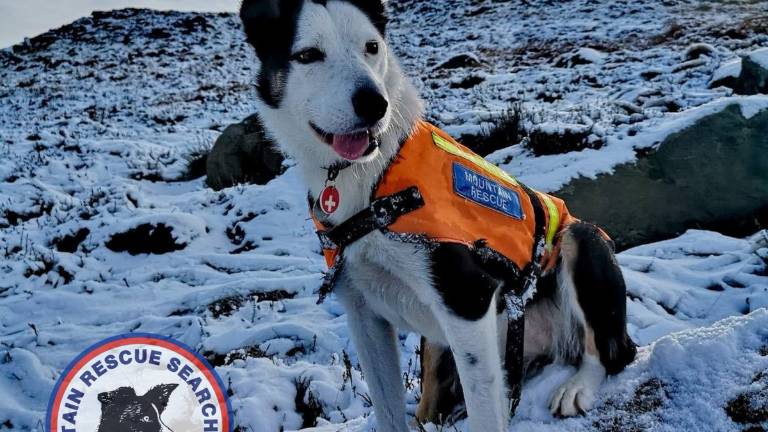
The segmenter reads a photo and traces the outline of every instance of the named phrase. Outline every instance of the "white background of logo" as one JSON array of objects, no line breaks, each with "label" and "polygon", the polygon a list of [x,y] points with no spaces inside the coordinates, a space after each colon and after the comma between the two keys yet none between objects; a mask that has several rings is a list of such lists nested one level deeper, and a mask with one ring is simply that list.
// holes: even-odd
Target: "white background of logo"
[{"label": "white background of logo", "polygon": [[[178,384],[177,388],[172,392],[167,406],[161,417],[162,421],[174,431],[203,431],[203,418],[201,407],[191,387],[178,375],[178,371],[172,372],[167,369],[168,362],[175,357],[181,360],[179,370],[185,365],[190,366],[193,370],[187,379],[199,377],[203,380],[196,390],[207,388],[210,392],[212,400],[204,403],[212,402],[216,405],[217,413],[213,418],[218,419],[219,431],[222,426],[222,411],[227,409],[218,405],[214,391],[215,383],[210,383],[196,365],[178,353],[160,346],[141,344],[132,344],[118,347],[104,352],[90,360],[79,370],[74,372],[73,379],[64,392],[58,415],[58,425],[69,425],[61,416],[70,410],[63,406],[73,387],[85,393],[77,413],[77,432],[96,432],[101,418],[101,403],[98,399],[98,394],[115,390],[121,387],[133,387],[138,397],[142,396],[153,387],[160,384]],[[103,365],[106,357],[111,354],[117,356],[121,351],[130,350],[132,359],[136,349],[146,349],[148,355],[153,349],[161,353],[159,365],[153,365],[148,362],[138,364],[134,361],[127,365],[120,364],[100,377],[87,388],[79,376],[86,370],[93,372],[90,366],[100,359]]]}]

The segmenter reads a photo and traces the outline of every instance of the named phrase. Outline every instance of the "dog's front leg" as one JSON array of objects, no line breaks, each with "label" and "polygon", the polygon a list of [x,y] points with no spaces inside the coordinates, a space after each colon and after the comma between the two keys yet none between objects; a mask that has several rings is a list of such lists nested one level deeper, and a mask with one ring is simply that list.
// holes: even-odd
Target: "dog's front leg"
[{"label": "dog's front leg", "polygon": [[499,339],[499,323],[497,319],[497,296],[502,283],[486,272],[479,256],[469,248],[460,244],[443,243],[432,252],[432,270],[434,287],[442,300],[435,303],[434,312],[454,357],[463,391],[471,432],[500,432],[506,430],[509,411],[505,376],[503,372]]},{"label": "dog's front leg", "polygon": [[497,318],[495,312],[495,302],[491,302],[491,306],[485,316],[477,320],[468,320],[455,316],[448,311],[441,313],[440,321],[443,327],[457,366],[465,400],[471,432],[496,432],[507,431],[508,409],[505,378],[499,348]]},{"label": "dog's front leg", "polygon": [[378,316],[367,306],[364,297],[348,289],[338,290],[340,299],[345,306],[352,340],[355,346],[370,393],[377,422],[377,430],[383,432],[405,432],[410,431],[406,423],[404,388],[400,374],[399,354],[395,329],[389,322]]}]

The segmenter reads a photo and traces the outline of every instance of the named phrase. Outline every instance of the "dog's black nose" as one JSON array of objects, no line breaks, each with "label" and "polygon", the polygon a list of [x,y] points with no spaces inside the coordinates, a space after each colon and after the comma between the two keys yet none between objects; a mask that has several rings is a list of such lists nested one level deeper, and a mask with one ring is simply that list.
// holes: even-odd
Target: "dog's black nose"
[{"label": "dog's black nose", "polygon": [[362,87],[356,91],[352,98],[353,107],[358,117],[369,126],[373,125],[384,116],[388,107],[388,102],[377,90],[371,87]]}]

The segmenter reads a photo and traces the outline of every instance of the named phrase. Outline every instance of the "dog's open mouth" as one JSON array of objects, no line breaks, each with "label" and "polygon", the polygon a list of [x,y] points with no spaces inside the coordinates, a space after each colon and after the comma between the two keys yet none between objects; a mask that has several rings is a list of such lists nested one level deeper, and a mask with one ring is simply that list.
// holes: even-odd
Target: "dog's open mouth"
[{"label": "dog's open mouth", "polygon": [[361,131],[345,134],[334,134],[326,132],[310,122],[310,125],[314,132],[325,142],[330,145],[337,154],[347,160],[357,160],[374,152],[379,145],[378,139],[368,130]]}]

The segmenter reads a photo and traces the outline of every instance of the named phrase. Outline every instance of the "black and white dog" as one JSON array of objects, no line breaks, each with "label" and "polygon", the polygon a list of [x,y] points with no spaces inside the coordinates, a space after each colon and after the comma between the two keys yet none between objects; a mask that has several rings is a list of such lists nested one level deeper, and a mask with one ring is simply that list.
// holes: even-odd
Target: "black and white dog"
[{"label": "black and white dog", "polygon": [[[316,200],[327,182],[329,167],[352,164],[339,172],[334,184],[344,198],[324,222],[335,226],[368,206],[373,188],[422,114],[423,105],[412,85],[404,77],[385,40],[386,8],[382,0],[243,0],[241,15],[248,41],[254,46],[259,61],[257,106],[265,128],[283,152],[294,159],[303,172],[311,197]],[[412,244],[396,241],[375,230],[346,248],[344,269],[337,277],[335,293],[346,308],[350,329],[371,393],[379,431],[402,432],[408,430],[395,329],[414,331],[426,337],[433,350],[451,348],[463,389],[470,427],[473,432],[506,431],[509,413],[502,360],[506,330],[505,315],[497,312],[502,278],[473,258],[467,247],[456,247],[430,251]],[[556,415],[571,416],[593,407],[598,390],[607,373],[616,373],[634,358],[636,348],[626,333],[625,285],[609,244],[592,225],[576,223],[562,233],[559,262],[552,274],[544,278],[539,297],[525,309],[524,357],[528,360],[544,358],[577,364],[579,371],[552,396],[550,411]],[[433,382],[431,386],[437,393],[425,391],[416,415],[422,420],[433,419],[441,386]],[[464,313],[468,306],[485,311],[479,319]],[[438,379],[431,371],[425,370],[425,381]]]}]

